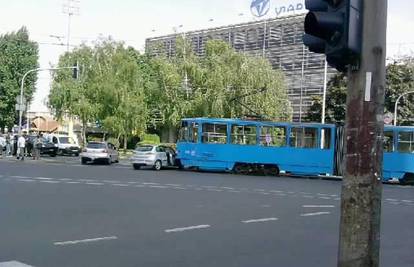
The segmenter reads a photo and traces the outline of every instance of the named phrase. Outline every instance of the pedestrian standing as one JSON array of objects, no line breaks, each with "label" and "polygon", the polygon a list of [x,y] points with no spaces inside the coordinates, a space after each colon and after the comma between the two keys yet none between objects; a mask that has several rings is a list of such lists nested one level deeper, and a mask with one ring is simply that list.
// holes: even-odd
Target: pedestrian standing
[{"label": "pedestrian standing", "polygon": [[21,135],[18,139],[17,145],[18,149],[17,154],[17,159],[19,159],[23,161],[24,159],[25,154],[26,140],[25,136]]},{"label": "pedestrian standing", "polygon": [[35,160],[39,160],[40,158],[40,150],[42,146],[42,144],[41,139],[39,135],[37,135],[33,141],[33,159]]},{"label": "pedestrian standing", "polygon": [[19,137],[16,133],[13,137],[13,147],[12,145],[13,150],[12,155],[14,156],[18,156],[17,149],[18,151],[18,137]]},{"label": "pedestrian standing", "polygon": [[3,135],[0,134],[0,158],[3,158],[3,150],[6,146],[6,140],[3,136]]},{"label": "pedestrian standing", "polygon": [[6,136],[6,154],[7,158],[9,156],[11,156],[11,142],[12,142],[10,134],[8,133]]}]

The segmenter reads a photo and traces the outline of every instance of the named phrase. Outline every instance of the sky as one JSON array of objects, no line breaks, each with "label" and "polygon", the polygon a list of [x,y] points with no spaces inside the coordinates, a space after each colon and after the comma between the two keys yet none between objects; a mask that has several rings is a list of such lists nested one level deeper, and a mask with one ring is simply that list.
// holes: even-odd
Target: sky
[{"label": "sky", "polygon": [[[117,40],[122,41],[143,52],[146,38],[179,32],[201,29],[258,20],[251,11],[250,7],[252,0],[145,0],[75,0],[74,4],[79,7],[79,14],[72,16],[70,26],[70,44],[74,46],[83,43],[91,44],[97,38],[110,36]],[[28,28],[32,40],[39,42],[39,64],[43,69],[57,64],[60,55],[66,51],[66,46],[50,44],[66,43],[69,23],[68,15],[64,14],[64,6],[70,0],[0,0],[0,34],[15,31],[24,25]],[[395,57],[401,55],[414,53],[414,0],[389,0],[388,5],[387,57]],[[33,111],[48,111],[45,104],[50,88],[50,77],[49,72],[41,72],[39,76],[35,98],[30,108]],[[270,11],[260,19],[276,17],[281,7],[285,6],[303,4],[305,0],[270,0]],[[279,16],[307,12],[302,10],[279,14]]]}]

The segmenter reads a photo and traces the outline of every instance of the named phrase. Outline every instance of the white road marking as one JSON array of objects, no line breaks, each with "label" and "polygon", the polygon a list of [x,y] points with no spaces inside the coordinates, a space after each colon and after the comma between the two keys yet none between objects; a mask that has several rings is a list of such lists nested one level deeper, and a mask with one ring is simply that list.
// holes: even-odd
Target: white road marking
[{"label": "white road marking", "polygon": [[196,226],[192,226],[179,228],[169,229],[165,230],[166,233],[181,232],[186,231],[199,229],[203,229],[211,227],[210,225],[200,225]]},{"label": "white road marking", "polygon": [[284,191],[276,190],[272,190],[269,192],[276,193],[284,193]]},{"label": "white road marking", "polygon": [[147,187],[152,188],[165,189],[169,187],[166,186],[156,185],[152,185]]},{"label": "white road marking", "polygon": [[256,223],[263,222],[276,221],[279,219],[277,218],[263,218],[261,219],[254,219],[242,221],[242,223],[248,224],[251,223]]},{"label": "white road marking", "polygon": [[234,188],[230,187],[221,187],[221,189],[232,190],[234,190]]},{"label": "white road marking", "polygon": [[227,192],[231,193],[241,193],[241,191],[235,190],[231,190]]},{"label": "white road marking", "polygon": [[66,182],[66,184],[81,184],[81,182]]},{"label": "white road marking", "polygon": [[12,178],[24,179],[27,178],[31,178],[33,177],[21,176],[9,176]]},{"label": "white road marking", "polygon": [[302,214],[299,216],[305,217],[314,216],[325,215],[332,214],[329,212],[316,212],[314,213],[308,213]]},{"label": "white road marking", "polygon": [[59,246],[73,245],[78,244],[86,243],[97,242],[101,241],[114,240],[119,239],[115,236],[110,236],[108,237],[94,238],[90,239],[76,240],[72,241],[56,242],[55,241],[54,245]]},{"label": "white road marking", "polygon": [[400,200],[395,199],[389,199],[389,198],[385,200],[390,201],[395,201],[396,202]]},{"label": "white road marking", "polygon": [[165,184],[168,186],[181,186],[181,184]]},{"label": "white road marking", "polygon": [[99,185],[100,186],[105,184],[102,183],[85,183],[88,185]]},{"label": "white road marking", "polygon": [[223,192],[223,190],[219,189],[209,188],[205,190],[208,190],[206,191],[217,192]]},{"label": "white road marking", "polygon": [[7,262],[0,262],[0,267],[32,267],[32,266],[15,261],[11,261]]},{"label": "white road marking", "polygon": [[103,180],[103,182],[110,183],[119,183],[122,181],[110,180]]},{"label": "white road marking", "polygon": [[39,177],[35,177],[32,179],[45,180],[54,180],[51,178]]},{"label": "white road marking", "polygon": [[414,201],[408,200],[401,200],[402,202],[407,203],[413,203]]},{"label": "white road marking", "polygon": [[86,182],[96,182],[99,180],[89,179],[79,179],[79,181]]},{"label": "white road marking", "polygon": [[159,185],[159,183],[143,183],[141,184],[148,185]]},{"label": "white road marking", "polygon": [[301,207],[306,208],[335,208],[335,206],[333,205],[304,205]]},{"label": "white road marking", "polygon": [[58,184],[62,182],[58,181],[52,181],[46,180],[42,180],[38,182],[45,183],[54,184]]},{"label": "white road marking", "polygon": [[262,208],[270,208],[272,206],[270,205],[261,205]]},{"label": "white road marking", "polygon": [[127,184],[112,184],[112,186],[125,187],[131,186]]},{"label": "white road marking", "polygon": [[63,178],[58,180],[62,181],[71,181],[74,179],[66,178]]},{"label": "white road marking", "polygon": [[331,200],[331,198],[329,197],[317,197],[320,199]]},{"label": "white road marking", "polygon": [[30,179],[20,179],[17,181],[26,182],[38,182],[36,180]]},{"label": "white road marking", "polygon": [[306,198],[313,199],[316,197],[312,196],[306,195],[302,197]]},{"label": "white road marking", "polygon": [[259,192],[265,192],[265,190],[263,189],[254,189],[254,191]]}]

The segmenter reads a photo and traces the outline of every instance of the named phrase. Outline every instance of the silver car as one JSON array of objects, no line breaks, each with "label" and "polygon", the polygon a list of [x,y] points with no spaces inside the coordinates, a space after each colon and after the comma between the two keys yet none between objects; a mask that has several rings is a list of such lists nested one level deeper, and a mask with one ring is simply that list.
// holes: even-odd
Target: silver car
[{"label": "silver car", "polygon": [[109,165],[115,162],[119,162],[119,154],[116,148],[113,144],[104,142],[90,142],[83,150],[80,156],[81,158],[81,162],[82,164],[86,164],[90,162],[93,163],[101,162]]},{"label": "silver car", "polygon": [[142,167],[147,166],[153,167],[154,170],[160,170],[164,167],[168,167],[177,166],[176,153],[174,149],[166,146],[158,145],[139,145],[135,150],[132,158],[131,159],[132,164],[134,169],[138,170]]}]

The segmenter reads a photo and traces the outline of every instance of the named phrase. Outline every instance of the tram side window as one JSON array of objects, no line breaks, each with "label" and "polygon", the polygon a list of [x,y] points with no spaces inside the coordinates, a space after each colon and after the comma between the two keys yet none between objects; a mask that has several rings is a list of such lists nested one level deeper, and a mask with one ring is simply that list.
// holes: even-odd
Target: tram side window
[{"label": "tram side window", "polygon": [[398,151],[402,153],[414,153],[414,143],[413,132],[400,132],[398,136]]},{"label": "tram side window", "polygon": [[197,123],[193,123],[192,126],[192,134],[191,132],[192,136],[191,140],[193,143],[197,143],[198,141],[198,132],[199,124]]},{"label": "tram side window", "polygon": [[189,131],[188,122],[185,121],[181,123],[181,127],[179,131],[179,141],[184,142],[188,141],[189,139]]},{"label": "tram side window", "polygon": [[202,125],[202,142],[204,143],[225,144],[227,143],[227,125],[223,124],[211,124],[207,123]]},{"label": "tram side window", "polygon": [[261,131],[260,142],[261,145],[266,146],[281,147],[286,146],[286,128],[284,127],[271,127],[263,126],[265,127],[261,127]]},{"label": "tram side window", "polygon": [[393,132],[391,131],[385,131],[384,134],[384,152],[393,152],[394,150],[394,139]]},{"label": "tram side window", "polygon": [[302,148],[318,148],[317,144],[318,130],[317,128],[291,128],[290,141],[290,145],[291,147]]},{"label": "tram side window", "polygon": [[325,128],[321,130],[321,148],[324,150],[329,150],[331,147],[331,129],[329,128]]},{"label": "tram side window", "polygon": [[256,145],[257,143],[257,130],[256,126],[233,125],[232,127],[231,136],[231,140],[232,144],[249,145]]}]

